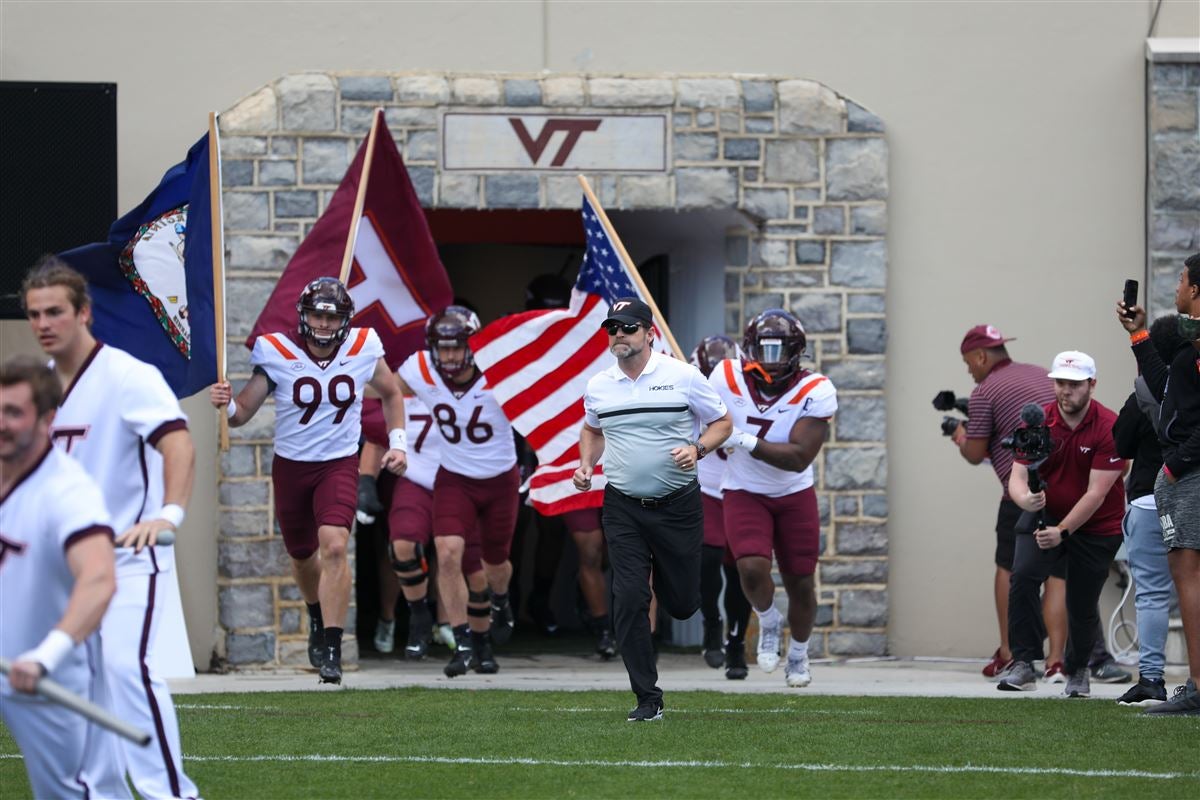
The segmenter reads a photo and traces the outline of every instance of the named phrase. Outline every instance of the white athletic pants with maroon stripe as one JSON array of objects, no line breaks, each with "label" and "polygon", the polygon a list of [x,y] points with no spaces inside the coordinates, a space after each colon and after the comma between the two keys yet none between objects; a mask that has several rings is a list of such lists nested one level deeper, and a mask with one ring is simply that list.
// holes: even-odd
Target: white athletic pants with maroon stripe
[{"label": "white athletic pants with maroon stripe", "polygon": [[[35,798],[78,798],[82,800],[129,800],[132,796],[126,783],[121,752],[115,735],[86,720],[75,712],[37,696],[14,692],[0,695],[0,715],[17,742]],[[93,668],[90,682],[62,682],[65,689],[103,706],[108,706],[102,669]],[[95,655],[98,664],[98,641],[91,636],[87,643],[89,663]]]},{"label": "white athletic pants with maroon stripe", "polygon": [[155,674],[151,666],[150,650],[163,609],[164,594],[157,575],[126,575],[118,572],[116,593],[103,620],[101,628],[104,661],[113,710],[120,718],[151,734],[151,742],[144,748],[122,740],[122,746],[129,775],[137,792],[147,800],[162,798],[199,798],[198,789],[183,771],[179,729],[175,709],[166,682]]}]

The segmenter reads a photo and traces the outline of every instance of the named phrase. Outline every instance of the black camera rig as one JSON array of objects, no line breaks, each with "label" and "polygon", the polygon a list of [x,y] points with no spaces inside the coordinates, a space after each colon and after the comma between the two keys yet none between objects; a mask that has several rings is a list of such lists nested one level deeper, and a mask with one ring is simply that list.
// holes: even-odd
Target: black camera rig
[{"label": "black camera rig", "polygon": [[[944,390],[937,393],[932,402],[933,407],[939,411],[958,411],[965,417],[969,417],[969,402],[967,398],[958,398],[952,390]],[[947,415],[943,417],[941,425],[942,435],[948,437],[953,435],[963,420],[958,417]]]}]

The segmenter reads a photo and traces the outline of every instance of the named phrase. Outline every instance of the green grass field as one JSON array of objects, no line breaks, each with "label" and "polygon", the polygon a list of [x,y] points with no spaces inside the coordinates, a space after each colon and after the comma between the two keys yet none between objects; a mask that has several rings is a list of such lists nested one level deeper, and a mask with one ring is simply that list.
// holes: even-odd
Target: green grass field
[{"label": "green grass field", "polygon": [[[872,698],[675,692],[668,694],[666,716],[662,722],[635,724],[623,721],[632,703],[628,692],[539,692],[402,689],[176,696],[188,769],[206,798],[633,797],[739,798],[798,797],[980,797],[1195,798],[1200,796],[1200,718],[1154,719],[1102,700]],[[0,789],[4,800],[30,796],[21,761],[6,729],[0,737]]]}]

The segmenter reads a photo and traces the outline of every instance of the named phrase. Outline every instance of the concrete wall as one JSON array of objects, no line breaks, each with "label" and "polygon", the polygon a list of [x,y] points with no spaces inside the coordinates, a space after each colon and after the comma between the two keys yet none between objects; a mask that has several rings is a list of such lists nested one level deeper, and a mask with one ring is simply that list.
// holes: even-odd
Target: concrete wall
[{"label": "concrete wall", "polygon": [[[1021,339],[1012,348],[1019,359],[1046,363],[1058,349],[1083,348],[1098,357],[1101,401],[1118,405],[1132,376],[1132,363],[1110,312],[1124,276],[1143,277],[1144,40],[1155,3],[741,3],[679,4],[436,3],[208,4],[63,3],[48,1],[0,6],[0,78],[11,80],[113,81],[119,85],[120,208],[137,203],[203,129],[205,112],[230,107],[242,96],[285,74],[306,70],[440,70],[767,73],[816,79],[865,105],[886,121],[891,152],[888,409],[890,462],[891,650],[895,653],[980,655],[995,646],[990,593],[991,516],[998,490],[987,468],[968,468],[938,436],[929,400],[939,388],[970,389],[955,346],[967,326],[986,321]],[[1196,36],[1200,9],[1192,2],[1163,2],[1157,36]],[[188,524],[216,497],[212,484],[200,488]],[[0,329],[6,351],[14,336],[12,323]],[[213,438],[197,415],[196,435]]]}]

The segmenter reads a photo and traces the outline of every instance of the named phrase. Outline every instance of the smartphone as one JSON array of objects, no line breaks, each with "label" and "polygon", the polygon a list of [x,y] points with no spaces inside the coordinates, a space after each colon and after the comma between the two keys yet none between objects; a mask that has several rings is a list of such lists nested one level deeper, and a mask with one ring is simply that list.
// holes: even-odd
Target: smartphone
[{"label": "smartphone", "polygon": [[1126,308],[1125,316],[1131,320],[1135,315],[1132,309],[1137,303],[1139,284],[1137,280],[1129,279],[1125,281],[1124,287],[1123,302]]}]

